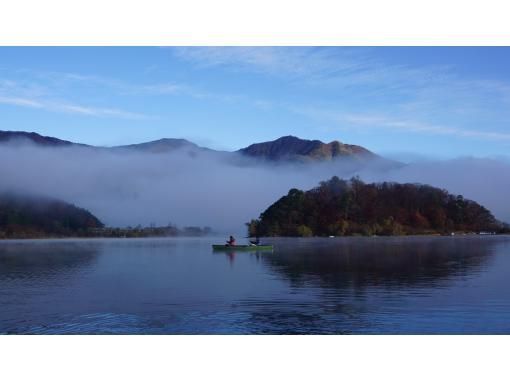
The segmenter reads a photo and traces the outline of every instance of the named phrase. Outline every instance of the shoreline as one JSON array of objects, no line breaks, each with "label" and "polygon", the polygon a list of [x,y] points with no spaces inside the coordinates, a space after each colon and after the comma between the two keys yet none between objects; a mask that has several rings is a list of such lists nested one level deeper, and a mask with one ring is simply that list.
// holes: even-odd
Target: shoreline
[{"label": "shoreline", "polygon": [[[206,235],[194,236],[190,235],[172,236],[160,236],[157,235],[153,236],[114,237],[108,236],[69,236],[47,237],[22,237],[0,238],[0,243],[7,242],[49,241],[80,240],[121,240],[125,241],[130,240],[157,239],[171,239],[194,238],[223,238],[223,235]],[[510,233],[479,234],[475,233],[457,233],[453,235],[445,234],[422,234],[400,235],[373,235],[369,236],[359,235],[333,236],[312,236],[308,237],[296,236],[267,236],[259,237],[262,239],[329,239],[358,238],[366,239],[405,238],[428,237],[448,237],[452,238],[465,237],[487,237],[510,236]]]}]

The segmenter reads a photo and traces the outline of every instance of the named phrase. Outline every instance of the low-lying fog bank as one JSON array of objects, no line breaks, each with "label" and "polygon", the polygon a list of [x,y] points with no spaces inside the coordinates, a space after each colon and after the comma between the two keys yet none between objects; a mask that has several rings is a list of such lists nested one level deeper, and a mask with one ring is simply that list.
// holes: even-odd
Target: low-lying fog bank
[{"label": "low-lying fog bank", "polygon": [[179,225],[209,226],[218,231],[244,232],[244,223],[259,214],[291,188],[309,189],[334,175],[345,178],[358,175],[366,182],[379,181],[418,182],[440,187],[474,200],[490,209],[497,218],[506,222],[510,221],[510,203],[505,201],[507,190],[510,186],[510,164],[502,160],[463,158],[446,161],[430,161],[383,169],[377,164],[346,162],[341,161],[303,165],[240,164],[239,160],[230,161],[222,155],[206,152],[189,154],[185,151],[158,154],[141,152],[115,152],[76,147],[66,148],[43,148],[20,145],[0,147],[0,191],[9,190],[32,192],[61,199],[87,209],[109,226],[148,225],[166,225],[170,222]]}]

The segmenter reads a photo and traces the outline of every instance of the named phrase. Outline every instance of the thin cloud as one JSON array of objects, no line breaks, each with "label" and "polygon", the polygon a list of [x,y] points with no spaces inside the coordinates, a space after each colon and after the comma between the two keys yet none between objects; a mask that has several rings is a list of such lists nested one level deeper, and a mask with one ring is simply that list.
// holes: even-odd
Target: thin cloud
[{"label": "thin cloud", "polygon": [[207,99],[216,100],[224,102],[230,102],[243,100],[243,97],[239,95],[228,94],[206,91],[187,84],[170,83],[166,83],[160,83],[147,85],[131,86],[130,94],[135,95],[171,95],[176,96],[178,95],[190,97],[196,99]]},{"label": "thin cloud", "polygon": [[143,114],[130,112],[118,109],[106,108],[89,107],[85,107],[80,105],[61,103],[47,103],[47,109],[77,114],[100,117],[115,117],[119,118],[136,120],[139,119],[148,119],[149,117]]},{"label": "thin cloud", "polygon": [[35,108],[41,108],[45,107],[39,102],[34,100],[17,97],[0,96],[0,102],[1,104],[5,104],[19,106]]},{"label": "thin cloud", "polygon": [[311,107],[291,107],[287,108],[292,112],[318,120],[331,122],[343,128],[360,127],[375,129],[382,129],[415,133],[420,133],[436,135],[447,135],[464,138],[479,138],[498,141],[505,140],[510,140],[510,133],[499,132],[495,131],[486,131],[467,129],[443,125],[438,125],[406,119],[390,118],[390,117],[371,114],[358,114],[339,112],[330,110]]},{"label": "thin cloud", "polygon": [[173,49],[174,55],[179,58],[193,63],[202,67],[221,66],[228,66],[236,70],[250,70],[268,74],[314,78],[329,77],[336,74],[359,71],[368,65],[361,59],[354,59],[350,56],[351,52],[346,50],[342,53],[330,49],[298,47],[179,47]]},{"label": "thin cloud", "polygon": [[47,94],[51,92],[49,90],[36,92],[35,94],[31,88],[17,82],[10,80],[2,80],[0,83],[0,104],[39,109],[48,111],[74,114],[98,117],[112,117],[126,119],[149,119],[150,117],[141,113],[138,113],[115,108],[109,108],[97,107],[80,104],[59,100],[52,96]]},{"label": "thin cloud", "polygon": [[93,85],[103,87],[123,96],[184,96],[196,99],[207,99],[228,102],[241,101],[245,97],[235,94],[227,94],[219,92],[208,91],[196,86],[186,83],[174,82],[170,81],[145,84],[137,84],[113,78],[68,72],[41,71],[31,72],[36,76],[55,83],[62,87],[78,83],[86,85]]},{"label": "thin cloud", "polygon": [[451,67],[446,65],[422,67],[411,67],[404,65],[388,64],[374,58],[370,53],[371,49],[367,48],[360,49],[344,48],[304,47],[178,47],[173,49],[174,55],[179,58],[201,67],[224,66],[236,71],[244,70],[296,79],[301,83],[341,87],[358,86],[384,86],[385,91],[392,90],[402,90],[409,86],[427,85],[433,82],[442,82],[451,76],[450,71]]},{"label": "thin cloud", "polygon": [[383,117],[360,115],[345,115],[345,122],[374,127],[379,127],[398,130],[402,130],[408,132],[426,133],[440,135],[450,135],[459,137],[482,138],[492,140],[510,140],[510,133],[506,133],[487,131],[471,130],[448,126],[428,124],[409,120],[390,119]]},{"label": "thin cloud", "polygon": [[55,112],[59,112],[83,115],[101,117],[114,117],[126,119],[148,119],[149,117],[143,114],[125,111],[119,109],[105,108],[91,107],[68,103],[62,103],[51,101],[45,101],[15,97],[0,96],[0,104],[4,104],[16,106],[40,109]]}]

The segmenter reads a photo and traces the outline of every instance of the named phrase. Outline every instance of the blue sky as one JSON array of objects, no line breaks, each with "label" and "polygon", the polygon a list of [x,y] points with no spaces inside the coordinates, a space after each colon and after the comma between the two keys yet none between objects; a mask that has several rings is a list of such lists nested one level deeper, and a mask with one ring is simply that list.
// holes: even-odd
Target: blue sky
[{"label": "blue sky", "polygon": [[397,154],[447,158],[461,156],[507,156],[510,143],[510,48],[474,47],[355,47],[336,48],[322,47],[171,48],[149,47],[118,48],[110,47],[23,47],[15,48],[1,47],[0,52],[0,99],[1,129],[32,131],[78,142],[106,146],[141,142],[167,137],[186,138],[199,144],[218,149],[235,150],[255,142],[270,140],[288,134],[308,139],[333,140],[362,145],[381,154]]}]

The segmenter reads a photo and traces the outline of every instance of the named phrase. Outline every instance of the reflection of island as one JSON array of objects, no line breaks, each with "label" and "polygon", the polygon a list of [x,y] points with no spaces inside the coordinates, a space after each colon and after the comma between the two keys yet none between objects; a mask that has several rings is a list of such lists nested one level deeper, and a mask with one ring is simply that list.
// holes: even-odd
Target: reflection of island
[{"label": "reflection of island", "polygon": [[[411,237],[407,238],[371,238],[301,239],[278,238],[271,241],[275,246],[275,254],[261,256],[262,262],[282,280],[289,283],[290,290],[281,295],[279,299],[243,299],[237,305],[251,312],[247,324],[256,327],[256,334],[333,334],[356,333],[399,333],[398,318],[388,324],[382,318],[393,310],[413,310],[413,299],[426,296],[438,288],[448,286],[448,282],[475,273],[489,263],[497,246],[502,241],[494,238],[468,237],[464,238],[432,237]],[[408,333],[419,333],[423,331],[418,327]]]},{"label": "reflection of island", "polygon": [[447,279],[452,277],[466,275],[487,263],[493,251],[494,246],[498,244],[497,239],[474,237],[444,237],[372,238],[308,239],[300,244],[293,244],[291,239],[278,239],[278,254],[264,256],[264,261],[274,270],[288,278],[296,286],[308,282],[313,282],[323,287],[363,289],[372,285],[404,286]]}]

